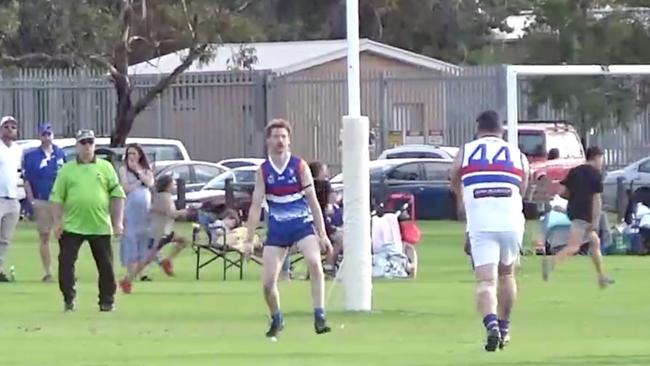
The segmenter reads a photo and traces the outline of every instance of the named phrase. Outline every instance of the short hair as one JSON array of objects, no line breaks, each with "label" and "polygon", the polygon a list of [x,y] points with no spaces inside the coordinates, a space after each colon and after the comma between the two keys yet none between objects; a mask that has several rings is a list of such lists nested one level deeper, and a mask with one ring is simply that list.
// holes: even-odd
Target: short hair
[{"label": "short hair", "polygon": [[281,128],[287,130],[288,134],[291,135],[292,130],[291,125],[288,121],[284,119],[276,118],[277,119],[272,119],[267,125],[265,129],[266,136],[267,138],[271,136],[272,131],[275,129]]},{"label": "short hair", "polygon": [[168,186],[173,183],[173,179],[171,175],[162,175],[156,180],[155,185],[156,192],[160,193],[166,191]]},{"label": "short hair", "polygon": [[502,127],[502,125],[499,114],[496,111],[490,110],[480,113],[476,120],[478,127],[478,131],[491,132],[498,132]]},{"label": "short hair", "polygon": [[590,146],[586,151],[586,159],[589,161],[599,156],[603,156],[604,155],[602,149],[597,146]]}]

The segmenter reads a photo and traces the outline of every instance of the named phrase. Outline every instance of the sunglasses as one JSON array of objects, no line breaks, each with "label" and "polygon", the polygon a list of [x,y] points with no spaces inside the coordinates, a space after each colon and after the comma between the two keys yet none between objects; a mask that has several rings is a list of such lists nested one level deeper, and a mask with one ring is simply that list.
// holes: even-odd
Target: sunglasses
[{"label": "sunglasses", "polygon": [[90,145],[94,144],[94,140],[92,139],[84,139],[79,141],[79,143],[82,145]]}]

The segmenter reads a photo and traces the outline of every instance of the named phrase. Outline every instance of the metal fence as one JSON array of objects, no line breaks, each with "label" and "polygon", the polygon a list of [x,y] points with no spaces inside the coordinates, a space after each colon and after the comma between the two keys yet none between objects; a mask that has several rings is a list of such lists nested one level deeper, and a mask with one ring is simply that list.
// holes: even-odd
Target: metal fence
[{"label": "metal fence", "polygon": [[[215,161],[227,157],[264,155],[264,124],[272,117],[287,118],[294,123],[293,149],[307,159],[317,159],[330,164],[336,169],[340,164],[340,140],[341,118],[347,111],[346,73],[319,74],[310,76],[274,75],[268,72],[185,73],[137,118],[131,135],[181,139],[195,159]],[[362,113],[369,116],[373,133],[377,138],[371,156],[392,145],[402,143],[429,143],[457,146],[473,136],[475,116],[482,110],[495,109],[505,116],[506,106],[504,66],[465,67],[455,74],[424,73],[404,75],[392,71],[362,73]],[[94,128],[99,135],[109,135],[114,123],[116,99],[112,84],[105,73],[86,71],[43,70],[21,70],[14,73],[3,72],[0,79],[0,114],[14,114],[21,122],[21,134],[23,138],[35,137],[38,123],[45,121],[53,123],[58,134],[71,136],[77,128]],[[621,166],[650,153],[650,122],[648,110],[639,112],[627,131],[611,131],[594,135],[589,138],[606,149],[608,165]],[[525,79],[520,84],[520,119],[568,119],[563,111],[554,110],[547,105],[531,109]],[[136,98],[144,94],[159,80],[159,76],[139,76],[134,78]]]}]

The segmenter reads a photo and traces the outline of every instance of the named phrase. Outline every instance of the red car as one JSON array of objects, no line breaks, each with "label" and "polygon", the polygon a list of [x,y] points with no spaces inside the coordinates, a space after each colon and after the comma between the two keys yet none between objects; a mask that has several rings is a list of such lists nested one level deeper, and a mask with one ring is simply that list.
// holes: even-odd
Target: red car
[{"label": "red car", "polygon": [[538,182],[544,178],[548,179],[550,183],[546,187],[544,195],[552,195],[556,193],[559,187],[559,183],[567,174],[570,169],[585,162],[585,153],[580,139],[575,129],[565,121],[520,121],[518,127],[519,148],[527,157],[530,163],[531,177],[531,184],[525,200],[525,208],[526,216],[530,218],[537,216],[537,203],[531,202],[533,197],[540,194]]}]

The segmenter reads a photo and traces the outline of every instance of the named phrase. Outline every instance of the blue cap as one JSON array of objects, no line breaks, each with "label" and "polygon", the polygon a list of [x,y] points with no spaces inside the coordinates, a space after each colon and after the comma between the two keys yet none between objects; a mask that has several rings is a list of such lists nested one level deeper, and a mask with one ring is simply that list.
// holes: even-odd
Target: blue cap
[{"label": "blue cap", "polygon": [[51,134],[53,133],[51,124],[47,123],[44,123],[40,125],[39,130],[39,134],[42,135],[47,133]]}]

